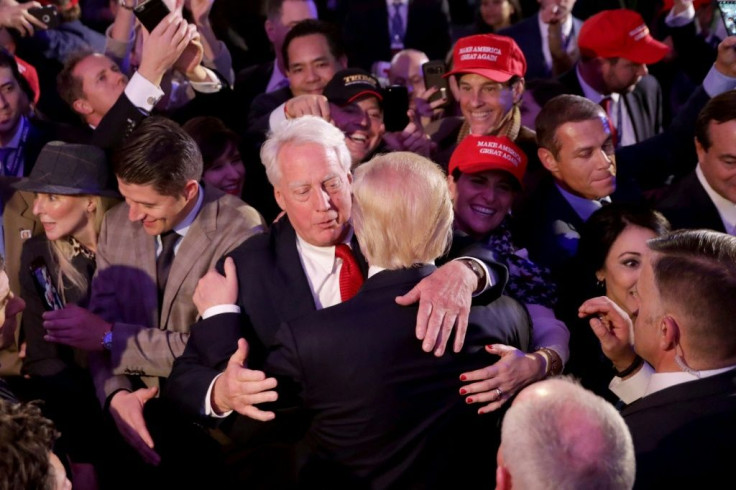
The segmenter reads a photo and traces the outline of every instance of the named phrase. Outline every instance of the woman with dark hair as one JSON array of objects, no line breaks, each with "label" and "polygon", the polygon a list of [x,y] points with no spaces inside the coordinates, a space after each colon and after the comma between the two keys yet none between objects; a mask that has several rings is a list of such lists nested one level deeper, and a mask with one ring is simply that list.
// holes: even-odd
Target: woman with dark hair
[{"label": "woman with dark hair", "polygon": [[242,191],[245,179],[245,167],[238,149],[240,139],[238,135],[228,128],[219,118],[208,116],[201,116],[190,119],[182,127],[197,143],[203,158],[203,182],[235,196],[242,197]]},{"label": "woman with dark hair", "polygon": [[626,203],[612,203],[593,213],[581,231],[578,250],[569,274],[570,281],[562,285],[563,299],[560,306],[563,310],[562,316],[570,328],[570,359],[566,367],[568,372],[580,378],[584,386],[611,400],[616,399],[607,387],[616,372],[601,350],[599,341],[590,328],[587,318],[581,320],[577,318],[578,307],[587,299],[603,295],[608,297],[630,315],[637,311],[636,286],[642,264],[642,258],[647,250],[646,241],[652,238],[663,235],[670,230],[670,224],[662,214],[643,205]]},{"label": "woman with dark hair", "polygon": [[521,6],[519,0],[481,0],[477,14],[476,33],[482,34],[489,33],[495,33],[518,22],[523,18]]}]

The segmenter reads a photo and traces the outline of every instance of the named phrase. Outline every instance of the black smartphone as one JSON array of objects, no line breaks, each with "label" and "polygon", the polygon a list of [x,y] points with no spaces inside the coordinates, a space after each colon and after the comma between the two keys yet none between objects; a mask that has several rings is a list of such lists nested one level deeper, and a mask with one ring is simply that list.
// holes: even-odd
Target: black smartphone
[{"label": "black smartphone", "polygon": [[444,98],[449,102],[449,97],[450,91],[447,78],[442,76],[447,72],[447,66],[443,60],[431,60],[422,65],[425,87],[428,89],[432,87],[437,87],[440,89],[428,99],[430,103]]},{"label": "black smartphone", "polygon": [[45,309],[49,311],[59,309],[63,309],[63,303],[59,294],[51,279],[48,267],[42,257],[38,257],[31,262],[30,270],[37,290],[43,301]]},{"label": "black smartphone", "polygon": [[170,12],[170,10],[162,0],[148,0],[136,6],[133,10],[136,17],[147,30],[150,33]]},{"label": "black smartphone", "polygon": [[407,88],[399,85],[391,85],[384,89],[383,105],[384,121],[385,128],[387,132],[402,131],[409,123],[409,118],[407,112],[409,108],[409,97]]},{"label": "black smartphone", "polygon": [[717,3],[723,21],[727,32],[729,36],[736,35],[736,1],[730,0],[728,1],[718,0]]},{"label": "black smartphone", "polygon": [[52,5],[48,5],[41,7],[35,7],[28,9],[28,13],[30,14],[45,24],[50,29],[57,28],[60,22],[60,17],[56,6]]}]

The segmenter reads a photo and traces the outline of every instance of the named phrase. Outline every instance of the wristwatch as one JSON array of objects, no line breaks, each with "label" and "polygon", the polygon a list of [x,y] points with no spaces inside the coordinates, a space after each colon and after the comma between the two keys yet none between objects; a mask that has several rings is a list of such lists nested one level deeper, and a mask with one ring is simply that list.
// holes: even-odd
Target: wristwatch
[{"label": "wristwatch", "polygon": [[112,347],[112,330],[110,330],[105,333],[102,340],[102,345],[105,350],[110,351]]},{"label": "wristwatch", "polygon": [[465,265],[475,274],[478,279],[478,284],[474,292],[474,294],[480,291],[482,291],[486,284],[486,275],[485,271],[475,260],[469,259],[459,259]]}]

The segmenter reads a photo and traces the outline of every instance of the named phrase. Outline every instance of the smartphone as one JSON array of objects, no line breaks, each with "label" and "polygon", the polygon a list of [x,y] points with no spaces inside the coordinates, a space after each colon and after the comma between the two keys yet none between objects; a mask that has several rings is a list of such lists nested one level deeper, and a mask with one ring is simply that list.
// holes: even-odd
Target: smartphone
[{"label": "smartphone", "polygon": [[63,309],[63,303],[59,294],[51,279],[48,267],[42,257],[38,257],[31,262],[30,270],[37,290],[43,301],[45,309],[49,311],[59,309]]},{"label": "smartphone", "polygon": [[35,7],[28,9],[28,13],[30,14],[45,24],[50,29],[56,28],[60,23],[60,17],[56,6],[52,5],[48,5],[41,7]]},{"label": "smartphone", "polygon": [[428,99],[430,103],[444,98],[449,102],[449,97],[450,91],[447,78],[443,77],[447,70],[446,63],[442,60],[431,60],[422,65],[425,87],[428,89],[432,87],[437,87],[440,89]]},{"label": "smartphone", "polygon": [[383,108],[385,129],[388,132],[402,131],[409,123],[409,118],[407,112],[409,108],[409,97],[407,88],[399,85],[390,85],[384,89]]},{"label": "smartphone", "polygon": [[136,6],[133,10],[136,17],[147,30],[150,33],[170,12],[170,10],[162,0],[148,0]]},{"label": "smartphone", "polygon": [[736,1],[730,0],[728,1],[718,0],[717,4],[720,11],[721,17],[725,25],[726,30],[729,36],[736,35]]}]

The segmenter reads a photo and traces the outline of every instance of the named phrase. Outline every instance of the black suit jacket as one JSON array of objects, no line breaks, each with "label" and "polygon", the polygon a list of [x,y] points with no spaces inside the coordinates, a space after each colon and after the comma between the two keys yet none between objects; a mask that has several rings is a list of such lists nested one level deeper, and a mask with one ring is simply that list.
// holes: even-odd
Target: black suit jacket
[{"label": "black suit jacket", "polygon": [[[548,69],[542,48],[543,44],[538,21],[539,14],[536,14],[513,25],[498,32],[499,35],[504,35],[513,38],[524,54],[527,64],[527,70],[525,76],[526,81],[539,78],[552,78],[552,71]],[[572,17],[573,26],[572,33],[574,37],[570,39],[570,42],[577,42],[577,37],[583,22],[579,19]]]},{"label": "black suit jacket", "polygon": [[692,172],[674,184],[664,192],[663,196],[654,203],[654,207],[665,215],[674,229],[687,228],[708,228],[719,232],[726,233],[723,222],[717,209],[698,179],[696,173]]},{"label": "black suit jacket", "polygon": [[[483,345],[497,342],[521,347],[519,339],[528,336],[528,320],[524,308],[515,302],[506,302],[504,307],[495,308],[496,316],[472,314],[463,352],[437,358],[422,351],[414,333],[418,306],[402,307],[395,303],[395,297],[406,292],[434,270],[435,266],[383,271],[367,279],[358,295],[350,300],[283,325],[276,336],[276,348],[268,355],[265,371],[280,377],[279,394],[282,405],[294,401],[312,417],[306,437],[312,452],[301,476],[304,488],[475,488],[490,487],[495,473],[492,467],[499,437],[498,414],[478,416],[475,407],[468,406],[458,393],[460,373],[485,366],[496,360],[483,351]],[[480,446],[471,442],[478,438],[484,441]]]},{"label": "black suit jacket", "polygon": [[[391,45],[388,24],[389,14],[385,0],[363,0],[353,2],[343,24],[343,34],[349,62],[351,66],[358,66],[370,71],[372,64],[376,61],[390,61],[392,57]],[[406,31],[404,39],[404,47],[422,51],[431,59],[444,59],[451,47],[449,21],[447,15],[442,9],[442,2],[438,0],[409,0]]]},{"label": "black suit jacket", "polygon": [[[658,81],[650,75],[645,75],[637,84],[633,91],[623,95],[623,100],[630,117],[635,134],[637,142],[641,142],[661,132],[662,128],[662,92]],[[584,96],[582,88],[577,77],[577,68],[573,68],[558,78],[570,93],[575,95]]]},{"label": "black suit jacket", "polygon": [[622,414],[631,432],[635,449],[637,466],[635,488],[645,489],[674,488],[718,488],[733,478],[733,463],[736,452],[733,441],[736,437],[736,369],[721,374],[681,384],[656,392],[638,400],[623,409]]},{"label": "black suit jacket", "polygon": [[234,89],[238,103],[238,111],[247,112],[253,99],[260,94],[265,93],[270,79],[273,74],[274,68],[274,60],[246,67],[237,73],[234,86]]}]

